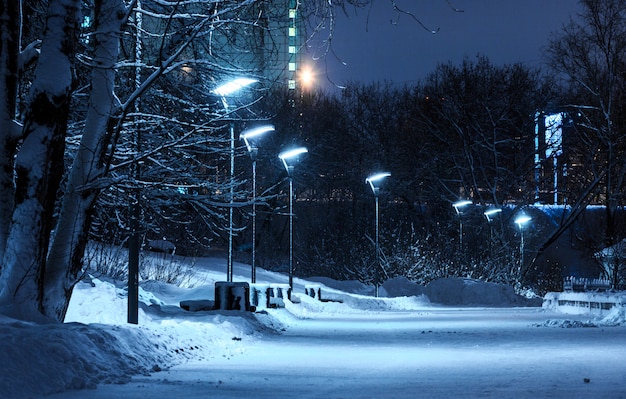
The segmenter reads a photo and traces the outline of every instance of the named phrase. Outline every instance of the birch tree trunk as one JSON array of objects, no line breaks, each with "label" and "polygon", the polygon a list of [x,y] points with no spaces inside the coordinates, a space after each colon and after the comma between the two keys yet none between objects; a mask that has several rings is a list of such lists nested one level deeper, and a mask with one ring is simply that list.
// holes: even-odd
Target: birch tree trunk
[{"label": "birch tree trunk", "polygon": [[76,47],[81,5],[81,0],[49,0],[46,24],[40,57],[35,72],[35,78],[30,89],[23,131],[23,142],[15,160],[15,202],[4,256],[2,260],[3,268],[0,277],[0,304],[8,314],[24,319],[36,320],[41,317],[46,256],[52,228],[54,207],[64,164],[63,159],[66,133],[73,79],[73,60]]},{"label": "birch tree trunk", "polygon": [[115,64],[118,60],[121,29],[126,20],[126,10],[122,0],[95,0],[95,49],[91,77],[91,91],[85,126],[79,148],[70,171],[60,213],[48,259],[45,277],[46,284],[44,292],[44,314],[63,322],[73,288],[80,277],[82,270],[82,260],[90,226],[90,216],[93,205],[101,188],[97,180],[104,175],[104,162],[107,148],[111,141],[111,123],[120,104],[114,94]]}]

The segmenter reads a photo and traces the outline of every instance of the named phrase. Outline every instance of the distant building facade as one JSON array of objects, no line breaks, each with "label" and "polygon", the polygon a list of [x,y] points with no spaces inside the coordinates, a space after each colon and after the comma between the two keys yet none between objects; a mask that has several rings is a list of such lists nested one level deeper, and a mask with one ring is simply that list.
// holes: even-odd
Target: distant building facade
[{"label": "distant building facade", "polygon": [[252,5],[249,9],[239,11],[246,14],[238,16],[239,20],[247,22],[240,24],[236,23],[223,26],[225,30],[218,30],[218,38],[212,40],[220,40],[220,34],[224,42],[220,56],[221,67],[226,70],[238,71],[260,79],[266,88],[284,87],[293,90],[297,89],[301,83],[302,62],[305,39],[304,24],[300,2],[296,0],[278,0],[270,2],[259,2]]},{"label": "distant building facade", "polygon": [[535,203],[552,204],[563,204],[567,203],[568,179],[577,165],[575,161],[567,150],[569,140],[572,136],[573,122],[568,113],[556,111],[538,112],[535,119],[534,162]]}]

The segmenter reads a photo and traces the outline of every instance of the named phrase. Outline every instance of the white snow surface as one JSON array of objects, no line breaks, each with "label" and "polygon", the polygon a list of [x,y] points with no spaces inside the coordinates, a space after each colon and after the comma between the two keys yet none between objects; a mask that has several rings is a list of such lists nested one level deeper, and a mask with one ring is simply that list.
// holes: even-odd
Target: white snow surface
[{"label": "white snow surface", "polygon": [[[464,279],[443,279],[422,287],[403,279],[391,279],[379,290],[388,297],[375,298],[367,294],[371,288],[355,282],[338,282],[327,279],[294,280],[294,303],[287,302],[285,309],[269,309],[258,312],[220,311],[187,312],[178,307],[181,300],[214,298],[214,282],[224,280],[226,262],[222,259],[195,259],[197,288],[182,288],[153,281],[141,282],[139,325],[127,325],[127,297],[124,284],[97,277],[76,285],[65,324],[34,324],[0,316],[0,398],[16,399],[29,398],[192,398],[294,397],[301,398],[532,397],[598,397],[611,398],[626,397],[626,322],[623,308],[601,319],[588,315],[565,315],[524,300],[507,287]],[[286,283],[287,276],[258,269],[258,283]],[[304,286],[318,285],[330,302],[321,302],[304,294]],[[235,264],[235,281],[246,281],[250,271],[247,265]]]}]

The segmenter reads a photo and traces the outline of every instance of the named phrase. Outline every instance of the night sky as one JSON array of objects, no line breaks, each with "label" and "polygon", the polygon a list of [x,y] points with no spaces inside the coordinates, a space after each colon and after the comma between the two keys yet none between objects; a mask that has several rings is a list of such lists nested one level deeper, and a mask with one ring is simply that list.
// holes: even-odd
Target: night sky
[{"label": "night sky", "polygon": [[[331,54],[316,63],[317,81],[325,87],[332,86],[328,81],[341,85],[351,82],[369,82],[386,80],[401,84],[410,84],[422,79],[440,63],[452,62],[458,65],[466,55],[471,58],[478,54],[485,55],[496,65],[519,62],[532,66],[542,66],[542,51],[552,34],[558,33],[571,16],[575,17],[581,10],[577,0],[450,0],[451,4],[464,12],[454,12],[445,0],[396,0],[398,6],[410,11],[430,29],[440,29],[435,35],[425,30],[409,16],[403,15],[398,20],[389,0],[375,0],[371,8],[357,10],[349,9],[350,16],[338,15],[333,41],[333,49],[340,60]],[[311,51],[319,51],[314,44]]]}]

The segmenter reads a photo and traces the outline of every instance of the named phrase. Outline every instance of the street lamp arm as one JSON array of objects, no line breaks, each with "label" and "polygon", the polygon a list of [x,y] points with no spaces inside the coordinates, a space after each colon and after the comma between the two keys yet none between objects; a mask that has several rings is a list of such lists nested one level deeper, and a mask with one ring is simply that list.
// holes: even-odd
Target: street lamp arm
[{"label": "street lamp arm", "polygon": [[238,91],[243,88],[259,81],[257,79],[249,78],[236,78],[221,85],[214,89],[212,92],[224,98]]},{"label": "street lamp arm", "polygon": [[392,175],[388,172],[380,172],[382,173],[377,173],[369,176],[369,177],[365,179],[366,184],[369,184],[375,196],[377,196],[380,188],[380,185],[375,184],[380,182],[387,177],[391,176]]},{"label": "street lamp arm", "polygon": [[457,213],[460,213],[460,209],[468,205],[471,205],[473,202],[470,200],[461,200],[452,204],[452,205]]},{"label": "street lamp arm", "polygon": [[484,212],[485,217],[486,217],[488,222],[491,222],[495,217],[495,216],[501,212],[502,212],[502,209],[498,208],[494,208],[496,209],[491,209],[489,210]]},{"label": "street lamp arm", "polygon": [[279,154],[279,158],[284,161],[295,157],[301,154],[306,153],[309,151],[304,147],[300,147],[294,149],[285,151]]},{"label": "street lamp arm", "polygon": [[258,149],[255,143],[259,137],[268,132],[276,131],[273,125],[265,125],[243,131],[240,135],[240,140],[243,140],[250,155],[253,160],[255,160]]},{"label": "street lamp arm", "polygon": [[245,141],[249,141],[250,139],[258,137],[268,132],[275,131],[275,127],[272,125],[262,125],[264,126],[260,126],[253,128],[248,129],[244,131],[240,134],[240,139],[244,140]]},{"label": "street lamp arm", "polygon": [[522,227],[532,219],[531,217],[524,215],[517,217],[514,222],[517,224],[520,229],[522,229]]},{"label": "street lamp arm", "polygon": [[365,182],[370,184],[374,182],[376,182],[392,175],[388,172],[380,172],[382,173],[377,173],[369,176],[369,177],[366,178]]},{"label": "street lamp arm", "polygon": [[289,165],[288,160],[295,158],[300,155],[309,152],[305,147],[300,147],[294,149],[288,150],[281,153],[278,156],[281,160],[289,176],[291,176],[291,170],[293,169],[293,165]]}]

